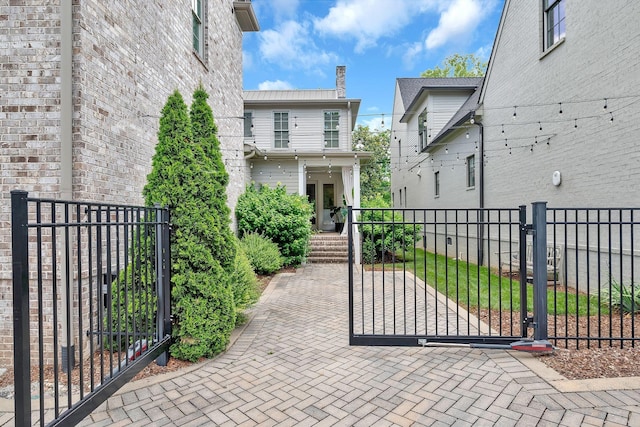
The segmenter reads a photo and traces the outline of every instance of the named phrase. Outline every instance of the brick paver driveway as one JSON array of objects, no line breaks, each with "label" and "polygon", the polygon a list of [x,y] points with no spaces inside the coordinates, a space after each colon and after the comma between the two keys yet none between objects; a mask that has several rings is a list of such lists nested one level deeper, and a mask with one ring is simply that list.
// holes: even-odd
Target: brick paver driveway
[{"label": "brick paver driveway", "polygon": [[560,392],[507,351],[453,348],[348,347],[347,266],[311,264],[293,273],[279,275],[274,279],[253,311],[253,318],[228,351],[216,358],[187,370],[131,383],[84,421],[82,425],[160,426],[165,425],[197,426],[206,425],[324,425],[328,426],[491,425],[503,426],[586,425],[640,425],[640,389],[579,392]]}]

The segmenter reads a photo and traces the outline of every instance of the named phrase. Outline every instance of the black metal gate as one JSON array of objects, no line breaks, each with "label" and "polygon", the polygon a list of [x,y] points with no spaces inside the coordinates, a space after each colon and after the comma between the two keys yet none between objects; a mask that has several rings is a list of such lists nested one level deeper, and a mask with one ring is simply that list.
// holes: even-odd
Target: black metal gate
[{"label": "black metal gate", "polygon": [[532,293],[533,286],[547,287],[547,278],[532,273],[537,268],[547,269],[535,263],[546,263],[546,254],[535,252],[546,248],[545,233],[535,233],[534,227],[546,228],[543,204],[534,204],[534,226],[526,224],[526,206],[515,209],[349,209],[349,223],[355,226],[349,228],[350,257],[349,272],[350,345],[395,345],[402,346],[429,345],[435,343],[489,345],[509,345],[531,335],[537,341],[545,341],[546,334],[546,292]]},{"label": "black metal gate", "polygon": [[[12,191],[12,232],[15,416],[15,425],[75,425],[153,360],[166,365],[170,338],[170,293],[169,214],[168,209],[28,198],[27,191]],[[36,376],[31,376],[31,364],[38,368]],[[32,402],[38,402],[38,409],[32,411]],[[36,389],[36,397],[32,397],[32,386]]]}]

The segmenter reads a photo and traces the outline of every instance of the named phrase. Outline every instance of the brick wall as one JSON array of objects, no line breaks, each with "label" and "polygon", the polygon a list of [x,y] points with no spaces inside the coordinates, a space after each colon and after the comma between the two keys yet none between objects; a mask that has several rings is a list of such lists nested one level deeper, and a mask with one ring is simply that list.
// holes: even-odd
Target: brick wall
[{"label": "brick wall", "polygon": [[[511,2],[486,85],[484,103],[485,145],[487,152],[486,181],[486,206],[505,207],[541,200],[547,200],[550,206],[640,206],[640,194],[636,190],[640,169],[640,152],[637,148],[638,134],[637,118],[640,113],[640,74],[636,71],[640,65],[640,33],[636,18],[640,12],[640,4],[630,0],[614,5],[609,2],[566,0],[566,40],[546,55],[541,50],[542,31],[540,2]],[[556,187],[551,183],[554,170],[562,173],[562,184]],[[513,106],[517,106],[517,118],[513,119]],[[608,109],[604,110],[604,98],[608,98]],[[610,123],[611,111],[615,120]]]},{"label": "brick wall", "polygon": [[[143,203],[141,192],[149,172],[157,136],[159,114],[168,96],[178,88],[189,105],[196,86],[201,82],[210,96],[209,101],[218,125],[222,153],[231,177],[227,193],[232,210],[244,187],[246,169],[242,163],[242,110],[242,34],[235,19],[232,0],[208,0],[205,58],[198,58],[192,51],[191,1],[104,2],[93,0],[81,1],[73,0],[73,199],[135,204]],[[11,361],[11,302],[10,213],[9,192],[14,189],[28,190],[32,197],[59,197],[61,175],[60,154],[60,1],[30,0],[13,0],[0,7],[0,191],[0,337],[0,365]]]}]

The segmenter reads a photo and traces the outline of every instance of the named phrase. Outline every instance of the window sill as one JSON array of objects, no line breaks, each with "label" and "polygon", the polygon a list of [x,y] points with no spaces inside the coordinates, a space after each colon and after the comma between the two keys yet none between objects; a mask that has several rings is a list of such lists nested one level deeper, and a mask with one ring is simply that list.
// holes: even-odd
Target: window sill
[{"label": "window sill", "polygon": [[540,57],[539,60],[541,60],[556,49],[557,48],[564,43],[565,39],[564,37],[563,37],[551,46],[542,52]]},{"label": "window sill", "polygon": [[467,186],[466,191],[471,191],[475,190],[475,186],[470,186],[472,187],[468,187]]},{"label": "window sill", "polygon": [[204,60],[199,53],[194,50],[192,50],[193,55],[196,57],[198,61],[202,64],[206,71],[208,71],[208,68]]}]

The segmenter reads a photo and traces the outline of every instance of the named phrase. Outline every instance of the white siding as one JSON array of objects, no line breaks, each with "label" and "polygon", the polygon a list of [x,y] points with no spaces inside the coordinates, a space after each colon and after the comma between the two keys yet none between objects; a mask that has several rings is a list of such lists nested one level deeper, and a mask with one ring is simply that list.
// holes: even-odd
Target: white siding
[{"label": "white siding", "polygon": [[[324,150],[324,111],[340,111],[339,128],[339,148],[328,148],[327,151],[337,150],[342,151],[352,149],[349,145],[348,113],[346,109],[332,108],[302,107],[290,108],[284,105],[280,107],[251,107],[250,109],[253,113],[253,138],[244,139],[255,143],[260,150],[267,151],[298,151],[296,152],[313,151],[318,152]],[[274,134],[273,115],[275,111],[289,112],[289,149],[274,149]]]}]

